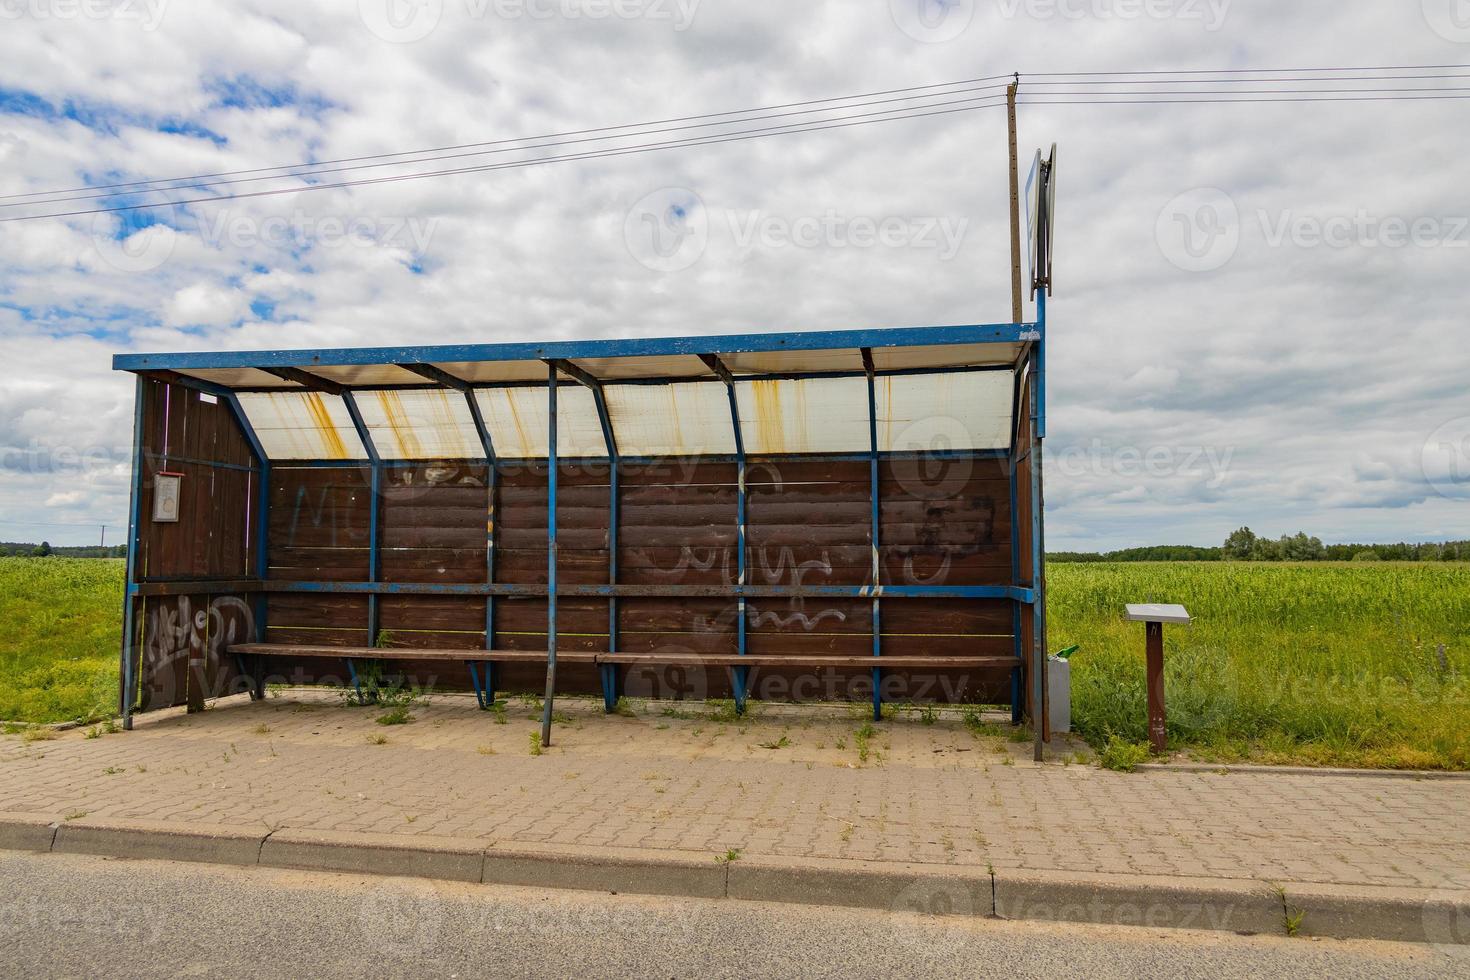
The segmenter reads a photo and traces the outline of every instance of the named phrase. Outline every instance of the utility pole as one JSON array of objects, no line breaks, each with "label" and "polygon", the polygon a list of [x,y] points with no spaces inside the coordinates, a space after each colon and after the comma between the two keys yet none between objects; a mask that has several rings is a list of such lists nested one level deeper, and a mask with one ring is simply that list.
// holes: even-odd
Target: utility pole
[{"label": "utility pole", "polygon": [[1020,220],[1020,209],[1017,134],[1016,98],[1019,85],[1019,73],[1007,88],[1007,105],[1009,160],[1012,308],[1012,323],[1021,323],[1023,315]]}]

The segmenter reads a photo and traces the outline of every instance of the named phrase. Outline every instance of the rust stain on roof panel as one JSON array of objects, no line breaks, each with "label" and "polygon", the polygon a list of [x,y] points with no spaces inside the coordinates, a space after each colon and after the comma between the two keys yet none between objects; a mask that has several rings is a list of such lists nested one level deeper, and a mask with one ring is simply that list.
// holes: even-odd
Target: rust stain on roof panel
[{"label": "rust stain on roof panel", "polygon": [[328,459],[349,459],[348,450],[341,438],[320,393],[312,391],[302,393],[308,413],[321,436]]}]

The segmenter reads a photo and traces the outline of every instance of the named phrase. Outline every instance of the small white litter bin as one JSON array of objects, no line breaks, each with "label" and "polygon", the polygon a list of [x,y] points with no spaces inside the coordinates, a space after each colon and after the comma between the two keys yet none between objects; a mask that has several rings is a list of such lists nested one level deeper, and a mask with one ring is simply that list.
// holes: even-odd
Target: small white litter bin
[{"label": "small white litter bin", "polygon": [[1068,660],[1053,656],[1048,656],[1047,671],[1048,703],[1048,713],[1050,726],[1052,733],[1070,733],[1070,665]]}]

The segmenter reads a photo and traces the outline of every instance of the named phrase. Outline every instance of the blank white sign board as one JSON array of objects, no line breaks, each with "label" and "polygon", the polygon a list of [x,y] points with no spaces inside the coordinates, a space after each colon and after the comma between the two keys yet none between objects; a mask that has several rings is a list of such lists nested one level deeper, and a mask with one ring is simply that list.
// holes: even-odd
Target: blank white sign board
[{"label": "blank white sign board", "polygon": [[1134,621],[1179,624],[1188,624],[1193,621],[1184,606],[1175,604],[1130,604],[1126,606],[1127,620]]}]

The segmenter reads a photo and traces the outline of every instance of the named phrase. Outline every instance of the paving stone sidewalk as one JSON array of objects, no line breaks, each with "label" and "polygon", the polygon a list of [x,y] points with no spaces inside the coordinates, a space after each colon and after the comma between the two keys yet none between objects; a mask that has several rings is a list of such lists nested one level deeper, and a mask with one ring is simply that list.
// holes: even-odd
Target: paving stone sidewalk
[{"label": "paving stone sidewalk", "polygon": [[414,706],[411,725],[380,726],[378,709],[346,707],[324,692],[288,691],[258,703],[232,698],[191,717],[176,711],[141,717],[135,730],[89,738],[79,729],[46,741],[0,737],[0,811],[175,821],[181,823],[468,837],[508,841],[832,858],[1071,872],[1125,873],[1330,884],[1441,887],[1470,879],[1470,780],[1192,772],[1112,773],[1086,764],[1031,763],[1029,744],[1011,742],[1000,723],[975,732],[957,715],[904,714],[865,733],[858,714],[838,707],[760,707],[749,721],[722,720],[710,705],[639,705],[634,717],[607,716],[591,701],[559,700],[553,747],[532,756],[533,704],[511,698],[500,721],[465,698],[444,695]]}]

